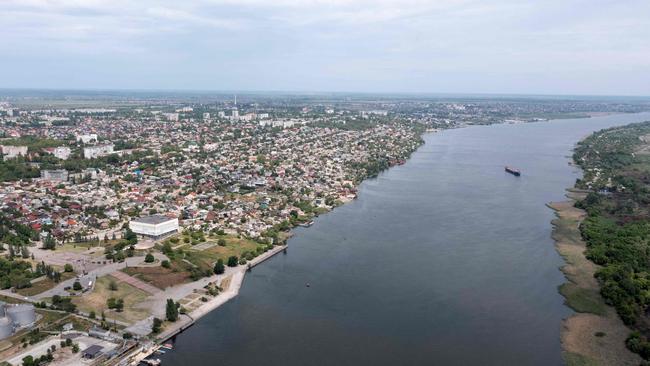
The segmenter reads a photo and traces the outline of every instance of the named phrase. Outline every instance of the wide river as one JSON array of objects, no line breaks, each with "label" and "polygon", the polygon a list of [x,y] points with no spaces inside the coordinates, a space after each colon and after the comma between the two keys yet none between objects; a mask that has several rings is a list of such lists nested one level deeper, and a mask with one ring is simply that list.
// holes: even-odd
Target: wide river
[{"label": "wide river", "polygon": [[[580,171],[568,164],[574,143],[597,129],[650,119],[650,113],[645,113],[512,125],[477,126],[425,135],[425,142],[404,166],[395,167],[361,184],[358,199],[316,219],[313,227],[296,229],[286,254],[279,254],[247,274],[239,296],[203,318],[175,339],[175,349],[161,357],[165,365],[561,365],[561,320],[572,313],[556,289],[565,280],[558,268],[564,263],[555,250],[551,236],[553,212],[544,204],[563,199],[565,188],[572,186]],[[504,172],[504,164],[521,168],[522,176],[518,178]]]}]

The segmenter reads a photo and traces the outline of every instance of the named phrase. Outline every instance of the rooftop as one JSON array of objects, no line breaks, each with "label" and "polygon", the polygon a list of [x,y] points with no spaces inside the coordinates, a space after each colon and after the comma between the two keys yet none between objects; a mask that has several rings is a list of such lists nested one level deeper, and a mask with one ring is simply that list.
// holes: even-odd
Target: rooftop
[{"label": "rooftop", "polygon": [[148,224],[159,224],[170,221],[171,220],[176,220],[163,215],[149,215],[151,216],[147,216],[134,219],[130,221]]},{"label": "rooftop", "polygon": [[102,352],[103,347],[99,345],[91,345],[91,346],[87,348],[83,351],[83,355],[93,357],[97,355]]}]

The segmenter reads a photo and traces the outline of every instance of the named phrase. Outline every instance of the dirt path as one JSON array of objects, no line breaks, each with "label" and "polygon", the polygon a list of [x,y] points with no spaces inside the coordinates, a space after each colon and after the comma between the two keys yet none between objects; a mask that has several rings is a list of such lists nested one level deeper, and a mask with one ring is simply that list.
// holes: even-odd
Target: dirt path
[{"label": "dirt path", "polygon": [[119,271],[116,271],[109,274],[119,280],[129,284],[152,295],[156,294],[161,292],[161,290],[145,282],[131,276],[123,272]]},{"label": "dirt path", "polygon": [[566,365],[639,365],[641,361],[639,356],[629,351],[625,346],[625,340],[631,331],[624,325],[612,307],[606,305],[600,294],[599,284],[593,275],[599,267],[586,258],[584,254],[586,247],[580,236],[579,226],[587,214],[582,210],[574,207],[575,200],[582,198],[585,194],[571,191],[567,194],[569,201],[549,203],[549,207],[556,211],[557,218],[552,222],[554,226],[553,235],[558,252],[564,257],[567,264],[561,268],[568,281],[560,287],[560,292],[565,296],[567,305],[577,312],[563,322],[562,343]]}]

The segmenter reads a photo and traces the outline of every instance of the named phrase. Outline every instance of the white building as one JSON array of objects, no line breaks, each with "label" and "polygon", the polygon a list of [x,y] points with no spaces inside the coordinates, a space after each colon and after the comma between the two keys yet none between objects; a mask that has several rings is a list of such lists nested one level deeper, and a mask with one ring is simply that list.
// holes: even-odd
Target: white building
[{"label": "white building", "polygon": [[57,158],[63,160],[67,160],[71,154],[71,150],[69,147],[63,146],[58,146],[60,147],[45,148],[44,151],[53,155]]},{"label": "white building", "polygon": [[0,145],[0,149],[2,153],[3,155],[4,153],[4,160],[15,158],[19,156],[26,156],[28,151],[28,147],[26,146]]},{"label": "white building", "polygon": [[96,134],[84,134],[82,135],[76,135],[76,140],[77,142],[81,142],[85,144],[98,141],[98,135]]},{"label": "white building", "polygon": [[114,153],[114,146],[111,142],[111,144],[106,144],[84,147],[84,159],[92,159]]},{"label": "white building", "polygon": [[56,170],[41,170],[41,177],[43,180],[64,182],[68,180],[68,174],[67,170],[63,169],[58,169]]},{"label": "white building", "polygon": [[204,113],[203,114],[203,119],[205,120],[210,119],[210,113],[206,113],[208,112]]},{"label": "white building", "polygon": [[169,121],[173,121],[175,122],[179,121],[179,113],[163,113],[163,116]]},{"label": "white building", "polygon": [[156,239],[178,232],[179,226],[178,218],[172,218],[162,215],[152,215],[149,216],[137,218],[130,221],[129,226],[132,231],[137,234],[150,237]]}]

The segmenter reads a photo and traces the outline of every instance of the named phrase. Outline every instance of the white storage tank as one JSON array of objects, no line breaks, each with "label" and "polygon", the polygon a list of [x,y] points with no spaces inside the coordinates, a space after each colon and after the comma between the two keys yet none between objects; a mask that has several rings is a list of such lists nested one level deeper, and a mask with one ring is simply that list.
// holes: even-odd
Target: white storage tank
[{"label": "white storage tank", "polygon": [[30,304],[18,304],[10,307],[6,307],[6,314],[12,321],[16,327],[21,327],[33,324],[36,320],[35,310],[34,305]]},{"label": "white storage tank", "polygon": [[0,317],[0,339],[3,339],[8,337],[12,335],[13,331],[13,324],[11,320],[9,318],[5,317]]}]

